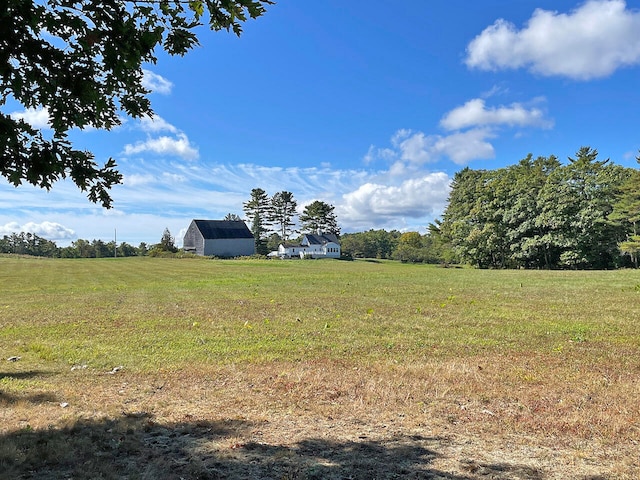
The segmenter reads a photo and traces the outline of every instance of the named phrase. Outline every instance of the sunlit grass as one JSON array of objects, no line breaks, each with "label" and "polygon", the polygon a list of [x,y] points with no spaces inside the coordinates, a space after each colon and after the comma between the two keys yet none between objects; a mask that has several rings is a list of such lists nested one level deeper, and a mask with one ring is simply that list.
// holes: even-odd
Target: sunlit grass
[{"label": "sunlit grass", "polygon": [[348,359],[354,363],[380,360],[405,362],[432,357],[456,357],[481,354],[517,352],[539,353],[580,351],[580,355],[593,355],[594,345],[604,355],[618,347],[638,348],[640,344],[637,331],[640,308],[637,271],[586,272],[490,271],[413,266],[392,263],[320,261],[231,261],[151,259],[47,260],[3,257],[0,262],[3,292],[0,304],[1,349],[35,363],[73,364],[86,363],[102,367],[126,363],[128,368],[143,371],[163,365],[168,369],[209,362],[230,363],[300,360],[319,358]]}]

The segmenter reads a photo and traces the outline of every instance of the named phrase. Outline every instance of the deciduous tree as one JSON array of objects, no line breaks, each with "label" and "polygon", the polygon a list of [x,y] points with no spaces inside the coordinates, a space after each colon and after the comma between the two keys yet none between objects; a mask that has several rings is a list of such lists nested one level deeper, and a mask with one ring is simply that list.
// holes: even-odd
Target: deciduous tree
[{"label": "deciduous tree", "polygon": [[398,240],[401,234],[399,231],[395,230],[389,232],[385,230],[371,230],[365,232],[345,234],[341,235],[341,249],[343,253],[350,255],[355,258],[378,258],[382,259],[391,258],[394,251],[398,244]]},{"label": "deciduous tree", "polygon": [[109,192],[112,186],[121,182],[122,178],[112,157],[99,166],[91,152],[74,149],[68,137],[69,130],[86,128],[111,129],[121,123],[121,113],[137,118],[153,115],[147,91],[143,84],[143,64],[156,62],[156,51],[161,49],[173,55],[183,55],[199,43],[193,29],[206,22],[212,30],[231,30],[240,36],[243,21],[261,16],[272,0],[189,0],[110,0],[100,1],[78,0],[4,0],[0,9],[0,108],[11,98],[29,109],[43,108],[49,118],[49,124],[53,133],[49,136],[39,129],[0,110],[0,174],[16,186],[26,182],[48,189],[58,180],[68,177],[93,201],[110,208],[112,200]]}]

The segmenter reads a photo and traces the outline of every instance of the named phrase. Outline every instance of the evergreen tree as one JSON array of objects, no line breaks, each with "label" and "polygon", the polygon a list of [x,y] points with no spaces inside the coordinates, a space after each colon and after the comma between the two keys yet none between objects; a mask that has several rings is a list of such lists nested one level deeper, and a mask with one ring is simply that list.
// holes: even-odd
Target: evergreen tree
[{"label": "evergreen tree", "polygon": [[165,228],[159,244],[157,245],[157,249],[162,252],[166,252],[175,253],[179,250],[175,245],[175,239],[171,234],[168,228]]},{"label": "evergreen tree", "polygon": [[[610,221],[624,229],[626,237],[619,245],[620,250],[625,254],[629,255],[634,266],[638,268],[638,252],[640,252],[640,170],[634,169],[628,169],[628,177],[621,187],[612,211],[609,217]],[[636,159],[640,164],[640,155]]]},{"label": "evergreen tree", "polygon": [[294,229],[295,223],[293,220],[296,214],[297,203],[291,192],[285,191],[281,191],[272,196],[270,209],[268,215],[268,220],[280,236],[283,241],[288,241],[291,235],[297,231]]},{"label": "evergreen tree", "polygon": [[[628,175],[627,170],[606,160],[597,160],[598,152],[590,147],[582,147],[567,165],[561,165],[554,156],[532,159],[531,155],[516,165],[490,171],[465,169],[455,174],[439,234],[449,241],[462,261],[483,268],[611,268],[619,264],[620,256],[617,244],[625,239],[624,230],[609,219],[620,188]],[[628,223],[633,217],[624,212],[633,205],[633,198],[629,197],[619,211]],[[624,244],[627,251],[633,252],[633,244]]]},{"label": "evergreen tree", "polygon": [[250,229],[254,237],[255,241],[256,253],[265,256],[268,252],[267,239],[269,231],[267,220],[270,207],[270,200],[266,192],[260,188],[254,188],[251,192],[251,196],[249,200],[243,204],[243,209],[251,225]]},{"label": "evergreen tree", "polygon": [[340,232],[337,222],[337,218],[334,212],[335,207],[327,203],[316,200],[305,207],[299,218],[302,232],[307,233],[330,233],[339,236]]},{"label": "evergreen tree", "polygon": [[547,242],[555,258],[553,260],[558,266],[568,268],[611,268],[617,264],[619,253],[617,245],[621,238],[620,228],[608,221],[619,188],[625,178],[625,169],[610,163],[608,159],[603,161],[597,160],[598,151],[589,147],[582,147],[577,153],[575,159],[569,157],[569,164],[556,169],[550,176],[539,196],[541,211],[536,223],[545,230],[548,240]]}]

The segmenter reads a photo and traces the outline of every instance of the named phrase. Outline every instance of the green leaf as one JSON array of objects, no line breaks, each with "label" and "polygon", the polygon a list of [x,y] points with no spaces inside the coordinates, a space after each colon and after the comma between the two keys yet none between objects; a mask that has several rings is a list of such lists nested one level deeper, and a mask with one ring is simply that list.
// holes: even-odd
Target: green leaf
[{"label": "green leaf", "polygon": [[204,3],[205,2],[193,0],[189,2],[189,8],[195,13],[196,17],[196,18],[200,18],[203,15],[204,11]]}]

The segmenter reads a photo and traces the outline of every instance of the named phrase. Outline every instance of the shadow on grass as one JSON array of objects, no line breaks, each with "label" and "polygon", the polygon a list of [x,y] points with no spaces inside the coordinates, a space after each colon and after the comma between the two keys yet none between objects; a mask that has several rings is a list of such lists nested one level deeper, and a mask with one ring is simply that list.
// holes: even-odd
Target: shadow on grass
[{"label": "shadow on grass", "polygon": [[52,402],[59,402],[56,396],[49,393],[40,393],[25,395],[15,395],[0,391],[0,406],[4,406],[13,405],[19,403],[44,404]]},{"label": "shadow on grass", "polygon": [[[444,439],[417,436],[393,437],[381,441],[362,438],[355,441],[339,441],[311,438],[293,444],[275,445],[258,441],[261,425],[239,420],[212,422],[189,422],[167,425],[155,423],[151,418],[141,415],[99,420],[81,420],[63,427],[40,430],[25,429],[0,435],[0,472],[4,472],[4,478],[21,479],[166,479],[170,480],[189,479],[319,479],[326,480],[361,479],[418,479],[469,480],[478,478],[523,479],[543,479],[539,472],[527,467],[507,465],[485,465],[469,462],[466,475],[455,475],[435,469],[432,464],[438,455],[433,446],[441,445]],[[253,438],[246,443],[240,438]]]},{"label": "shadow on grass", "polygon": [[[20,395],[11,394],[0,390],[0,406],[6,406],[16,404],[22,402],[36,404],[43,404],[58,401],[55,395],[48,393],[35,393]],[[14,380],[23,380],[52,375],[51,372],[39,371],[35,371],[13,372],[0,372],[0,381],[5,379]]]},{"label": "shadow on grass", "polygon": [[12,372],[0,372],[0,380],[6,379],[10,379],[21,380],[49,376],[53,373],[44,371],[32,370],[34,371]]}]

